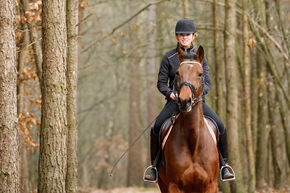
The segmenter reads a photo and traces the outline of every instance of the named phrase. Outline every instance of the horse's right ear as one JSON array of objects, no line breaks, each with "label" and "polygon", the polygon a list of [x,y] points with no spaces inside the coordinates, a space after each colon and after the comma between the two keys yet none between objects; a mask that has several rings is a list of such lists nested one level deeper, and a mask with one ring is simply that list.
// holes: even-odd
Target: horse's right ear
[{"label": "horse's right ear", "polygon": [[204,56],[204,50],[202,46],[199,46],[199,47],[196,53],[196,60],[198,60],[201,64],[203,62]]}]

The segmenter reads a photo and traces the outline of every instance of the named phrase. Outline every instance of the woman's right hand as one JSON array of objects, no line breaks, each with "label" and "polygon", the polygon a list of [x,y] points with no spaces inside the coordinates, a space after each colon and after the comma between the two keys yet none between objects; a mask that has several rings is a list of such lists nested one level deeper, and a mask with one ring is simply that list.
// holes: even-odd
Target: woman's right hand
[{"label": "woman's right hand", "polygon": [[170,95],[170,98],[173,100],[177,100],[177,98],[174,92],[173,91]]}]

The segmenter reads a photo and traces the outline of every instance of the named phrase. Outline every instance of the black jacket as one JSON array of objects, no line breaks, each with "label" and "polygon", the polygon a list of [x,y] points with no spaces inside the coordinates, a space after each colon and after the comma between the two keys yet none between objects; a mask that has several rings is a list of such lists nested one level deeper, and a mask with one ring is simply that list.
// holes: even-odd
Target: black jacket
[{"label": "black jacket", "polygon": [[[177,48],[176,48],[172,50],[171,50],[164,55],[161,62],[158,76],[157,87],[160,92],[164,95],[167,101],[171,100],[170,95],[173,91],[174,80],[178,66],[179,68],[180,62],[178,58]],[[204,80],[203,87],[203,93],[202,95],[204,101],[205,99],[205,95],[209,92],[211,85],[211,83],[209,73],[209,69],[206,58],[204,56],[203,65],[202,63],[203,69],[203,76]],[[187,48],[190,49],[195,54],[196,50],[191,48]],[[169,85],[168,83],[169,80]]]}]

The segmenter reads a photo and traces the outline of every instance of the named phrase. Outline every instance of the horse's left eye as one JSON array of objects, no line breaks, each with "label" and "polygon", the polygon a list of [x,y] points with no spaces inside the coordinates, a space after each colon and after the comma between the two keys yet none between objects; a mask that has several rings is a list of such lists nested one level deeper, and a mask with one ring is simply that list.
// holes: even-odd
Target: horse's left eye
[{"label": "horse's left eye", "polygon": [[198,75],[200,78],[203,74],[204,73],[199,73]]}]

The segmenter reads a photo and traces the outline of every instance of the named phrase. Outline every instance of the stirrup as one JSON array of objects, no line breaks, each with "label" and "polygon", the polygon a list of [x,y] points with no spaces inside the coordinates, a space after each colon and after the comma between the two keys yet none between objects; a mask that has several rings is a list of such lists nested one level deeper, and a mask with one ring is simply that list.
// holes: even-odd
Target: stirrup
[{"label": "stirrup", "polygon": [[[225,165],[221,167],[220,172],[220,176],[222,182],[223,180],[223,182],[235,180],[235,173],[233,169],[230,165],[226,164]],[[228,168],[231,173],[233,173],[234,177],[233,175],[233,178],[227,179],[223,179],[222,177],[222,173],[223,169],[226,169],[224,168]]]},{"label": "stirrup", "polygon": [[[143,181],[148,182],[157,183],[158,179],[158,172],[156,167],[152,165],[149,166],[145,169],[143,177]],[[145,179],[146,174],[148,170],[150,170],[151,169],[155,170],[156,178],[156,180],[154,181],[149,180]]]}]

